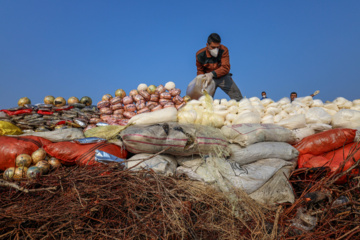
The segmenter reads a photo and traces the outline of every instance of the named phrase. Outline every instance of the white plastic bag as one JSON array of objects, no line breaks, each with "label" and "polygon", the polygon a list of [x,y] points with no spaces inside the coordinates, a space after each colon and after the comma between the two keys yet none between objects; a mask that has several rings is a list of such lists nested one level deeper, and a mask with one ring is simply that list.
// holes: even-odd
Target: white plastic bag
[{"label": "white plastic bag", "polygon": [[168,107],[170,108],[165,108],[157,111],[144,113],[137,115],[136,115],[129,120],[128,124],[142,125],[153,124],[171,122],[177,121],[177,109],[174,107]]},{"label": "white plastic bag", "polygon": [[353,110],[347,109],[342,109],[332,117],[332,126],[335,128],[351,128],[355,129],[358,127],[360,127],[360,111]]},{"label": "white plastic bag", "polygon": [[306,112],[305,116],[307,125],[308,124],[315,123],[321,123],[328,124],[330,123],[332,119],[331,115],[326,112],[323,108],[317,107],[313,107],[315,108],[311,108]]},{"label": "white plastic bag", "polygon": [[[130,158],[125,164],[125,169],[133,168],[130,170],[134,171],[138,171],[144,169],[151,169],[157,173],[160,174],[167,176],[173,176],[175,173],[177,165],[177,163],[174,157],[170,155],[160,155],[154,156],[154,154],[150,154],[142,153],[141,154],[137,154]],[[148,159],[149,160],[145,160],[145,162],[144,159]],[[140,164],[139,165],[137,165],[139,162]],[[134,167],[136,165],[138,166]]]},{"label": "white plastic bag", "polygon": [[213,96],[215,92],[215,83],[213,79],[210,84],[207,86],[205,85],[206,79],[205,75],[203,74],[199,74],[201,75],[196,76],[189,84],[186,91],[186,95],[190,96],[192,100],[193,99],[199,99],[202,95],[203,97],[203,90],[205,90],[207,91],[209,95]]},{"label": "white plastic bag", "polygon": [[256,143],[248,146],[244,148],[240,147],[240,145],[236,144],[230,144],[229,146],[231,150],[231,154],[229,160],[229,161],[238,163],[240,166],[254,162],[262,159],[269,158],[279,158],[285,160],[291,160],[298,157],[299,153],[298,151],[288,143],[280,142],[259,142],[261,143]]},{"label": "white plastic bag", "polygon": [[315,134],[315,130],[309,127],[303,127],[305,128],[301,128],[292,130],[293,133],[296,139],[296,142],[298,142],[302,140],[302,139],[311,135]]},{"label": "white plastic bag", "polygon": [[292,116],[286,119],[284,119],[277,123],[279,125],[289,129],[294,129],[306,127],[306,119],[304,114],[298,114],[293,116]]},{"label": "white plastic bag", "polygon": [[272,124],[236,124],[238,125],[225,126],[221,128],[221,131],[230,143],[237,143],[241,146],[245,147],[254,143],[267,141],[274,142],[286,142],[290,143],[294,141],[294,137],[291,131],[283,127]]}]

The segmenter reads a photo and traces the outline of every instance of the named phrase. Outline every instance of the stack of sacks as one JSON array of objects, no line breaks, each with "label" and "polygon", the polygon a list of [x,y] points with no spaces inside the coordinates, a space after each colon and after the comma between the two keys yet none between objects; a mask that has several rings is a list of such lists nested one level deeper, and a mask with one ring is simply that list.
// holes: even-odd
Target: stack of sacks
[{"label": "stack of sacks", "polygon": [[193,123],[213,126],[218,128],[235,124],[248,123],[272,123],[293,130],[296,136],[298,141],[307,136],[334,128],[344,127],[349,128],[356,128],[360,127],[360,99],[356,100],[352,102],[340,97],[331,102],[325,103],[318,99],[314,99],[310,96],[298,98],[291,102],[289,98],[283,98],[276,102],[269,98],[261,100],[257,97],[245,98],[240,101],[222,99],[208,100],[208,97],[202,97],[198,100],[191,100],[178,115],[179,122],[186,123]]},{"label": "stack of sacks", "polygon": [[289,176],[290,172],[295,168],[298,151],[290,145],[295,140],[291,131],[282,127],[271,124],[237,124],[239,125],[225,126],[220,130],[231,144],[229,146],[231,150],[230,157],[226,159],[214,156],[207,157],[196,156],[186,157],[177,157],[176,159],[180,167],[177,168],[177,173],[186,175],[195,180],[216,184],[222,189],[230,190],[235,187],[243,190],[256,200],[262,203],[271,205],[276,203],[285,202],[294,202],[294,197],[292,189],[285,176]]},{"label": "stack of sacks", "polygon": [[[230,150],[228,147],[228,142],[219,129],[208,126],[189,124],[181,124],[173,122],[159,124],[147,125],[136,124],[128,127],[119,134],[123,144],[129,152],[135,154],[126,165],[125,167],[135,171],[143,169],[151,169],[160,174],[170,175],[174,175],[177,165],[174,156],[181,156],[185,157],[189,156],[210,154],[220,156],[229,156]],[[134,166],[142,161],[138,166]],[[162,151],[162,154],[157,154]]]},{"label": "stack of sacks", "polygon": [[[328,169],[330,174],[343,172],[350,168],[354,163],[360,159],[360,147],[358,147],[357,130],[351,129],[333,129],[312,135],[303,139],[294,146],[300,153],[298,160],[298,168],[313,168],[324,167]],[[345,183],[348,176],[344,176],[338,180],[337,183]],[[350,175],[358,174],[358,170],[354,169]]]}]

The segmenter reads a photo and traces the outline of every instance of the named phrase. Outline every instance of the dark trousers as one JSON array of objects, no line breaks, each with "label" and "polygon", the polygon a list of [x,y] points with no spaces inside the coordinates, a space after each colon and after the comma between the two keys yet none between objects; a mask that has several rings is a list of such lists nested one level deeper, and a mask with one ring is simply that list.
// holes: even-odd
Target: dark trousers
[{"label": "dark trousers", "polygon": [[239,89],[231,77],[233,75],[230,73],[222,77],[214,79],[216,86],[214,94],[215,94],[217,88],[220,87],[231,99],[235,99],[236,101],[240,101],[243,97]]}]

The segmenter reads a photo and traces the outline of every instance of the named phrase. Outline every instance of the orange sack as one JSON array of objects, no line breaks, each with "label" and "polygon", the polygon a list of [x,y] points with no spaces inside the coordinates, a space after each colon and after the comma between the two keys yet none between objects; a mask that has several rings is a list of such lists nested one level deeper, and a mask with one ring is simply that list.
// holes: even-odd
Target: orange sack
[{"label": "orange sack", "polygon": [[[298,156],[298,168],[310,168],[327,167],[331,170],[329,174],[335,173],[333,172],[339,173],[347,170],[359,160],[360,160],[360,146],[355,143],[351,143],[342,148],[319,155],[305,154]],[[341,183],[346,182],[346,176],[338,180],[337,183]],[[357,174],[359,170],[355,169],[351,171],[351,174]],[[345,161],[346,162],[343,168],[340,168]],[[349,155],[350,155],[350,160],[346,161]]]},{"label": "orange sack", "polygon": [[100,150],[106,152],[115,156],[122,159],[126,158],[128,152],[117,145],[110,143],[103,143],[105,142],[86,144],[80,144],[72,142],[63,142],[53,143],[48,145],[44,148],[47,153],[52,156],[60,160],[62,164],[67,165],[74,165],[76,164],[82,166],[90,166],[99,165],[101,164],[95,161],[95,150]]},{"label": "orange sack", "polygon": [[298,143],[293,146],[300,152],[300,155],[304,154],[319,155],[342,147],[345,145],[353,142],[357,131],[353,129],[340,128],[338,129],[333,129],[315,134],[304,138]]},{"label": "orange sack", "polygon": [[52,143],[52,142],[46,139],[40,137],[32,136],[12,137],[4,136],[0,136],[0,170],[5,170],[10,167],[15,167],[15,160],[18,155],[23,154],[27,154],[31,155],[35,151],[40,148]]}]

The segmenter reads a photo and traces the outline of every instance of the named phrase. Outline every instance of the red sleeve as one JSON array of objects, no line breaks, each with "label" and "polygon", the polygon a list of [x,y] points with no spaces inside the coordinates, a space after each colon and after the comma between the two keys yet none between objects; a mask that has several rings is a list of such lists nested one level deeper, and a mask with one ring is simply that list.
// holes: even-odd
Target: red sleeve
[{"label": "red sleeve", "polygon": [[217,69],[213,71],[216,75],[214,76],[217,78],[219,78],[228,74],[230,70],[229,52],[227,48],[224,46],[223,45],[224,49],[224,53],[222,54],[221,61],[221,66]]}]

